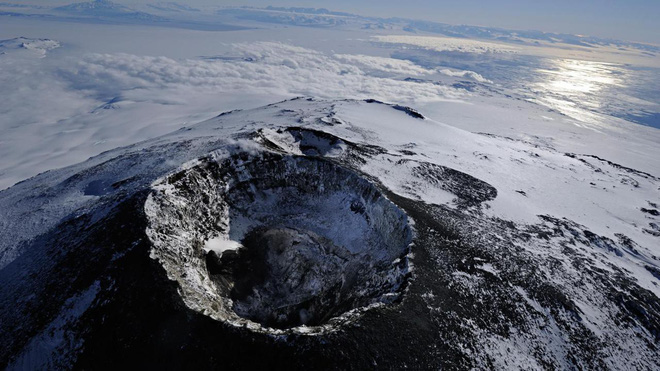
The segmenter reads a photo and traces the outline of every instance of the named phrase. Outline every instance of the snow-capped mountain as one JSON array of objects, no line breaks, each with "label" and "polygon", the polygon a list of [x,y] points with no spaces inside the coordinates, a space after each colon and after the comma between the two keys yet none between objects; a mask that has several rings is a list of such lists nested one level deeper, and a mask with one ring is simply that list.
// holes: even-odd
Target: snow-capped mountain
[{"label": "snow-capped mountain", "polygon": [[175,2],[158,2],[151,4],[147,4],[147,7],[158,11],[169,12],[174,12],[178,13],[183,12],[200,12],[200,9],[195,8],[188,5]]},{"label": "snow-capped mountain", "polygon": [[0,192],[0,283],[0,333],[5,344],[0,350],[0,365],[13,369],[128,367],[238,367],[343,368],[411,368],[658,369],[657,345],[660,338],[659,179],[653,174],[626,167],[594,155],[570,153],[508,137],[472,133],[434,121],[412,108],[369,100],[319,100],[298,98],[255,109],[234,111],[154,139],[103,153],[78,165],[48,171]]},{"label": "snow-capped mountain", "polygon": [[79,16],[98,17],[121,18],[150,21],[151,20],[160,20],[160,17],[144,12],[134,10],[128,7],[106,0],[93,0],[95,1],[75,3],[54,8],[55,12],[65,13]]},{"label": "snow-capped mountain", "polygon": [[60,47],[60,43],[54,40],[46,39],[37,39],[31,38],[20,37],[6,40],[0,40],[0,55],[12,52],[18,52],[27,51],[40,57],[45,57],[46,53],[49,51]]},{"label": "snow-capped mountain", "polygon": [[[237,6],[210,2],[86,1],[31,4],[2,0],[0,10],[0,369],[436,369],[660,370],[660,46],[607,39],[607,35],[653,41],[650,3],[641,11],[630,3],[608,19],[636,19],[641,23],[598,27],[579,24],[537,25],[556,33],[496,28],[507,21],[491,14],[488,22],[478,21],[491,1],[464,19],[489,26],[456,25],[400,17],[417,9],[437,21],[460,22],[447,8],[428,0],[423,6],[351,4],[354,13],[307,7]],[[516,8],[511,27],[526,28],[539,12]],[[564,8],[564,21],[581,17],[572,5],[532,3],[530,8]],[[597,20],[615,4],[591,5]]]}]

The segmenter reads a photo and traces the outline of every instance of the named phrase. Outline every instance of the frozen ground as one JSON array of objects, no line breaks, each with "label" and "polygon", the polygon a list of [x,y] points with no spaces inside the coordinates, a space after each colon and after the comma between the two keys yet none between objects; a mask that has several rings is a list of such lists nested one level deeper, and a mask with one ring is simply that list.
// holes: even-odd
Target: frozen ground
[{"label": "frozen ground", "polygon": [[[45,173],[2,192],[2,279],[5,284],[0,297],[3,337],[12,339],[1,355],[12,367],[81,366],[104,359],[111,364],[145,361],[139,356],[146,348],[164,362],[216,364],[210,354],[226,348],[223,358],[235,364],[261,364],[279,352],[278,362],[301,367],[381,362],[398,366],[504,368],[529,364],[550,368],[657,368],[658,294],[658,178],[591,155],[573,154],[502,136],[471,133],[421,116],[416,110],[371,100],[328,101],[299,98],[255,109],[232,112],[132,146],[109,151],[80,164]],[[217,238],[242,244],[237,251],[208,251],[207,240]],[[166,356],[170,345],[191,347],[176,357]],[[406,217],[414,229],[412,240],[406,226]],[[184,328],[187,336],[168,337]],[[265,355],[260,358],[246,357],[246,352]],[[36,311],[24,313],[26,305]]]},{"label": "frozen ground", "polygon": [[[360,365],[497,368],[658,368],[660,220],[660,95],[658,46],[586,37],[453,26],[407,20],[388,20],[306,9],[195,9],[174,3],[160,3],[133,9],[104,2],[59,8],[0,5],[0,203],[0,274],[5,285],[0,294],[2,339],[12,339],[0,352],[0,364],[20,368],[88,366],[102,348],[134,358],[132,346],[144,341],[145,347],[166,354],[171,344],[147,333],[175,334],[188,345],[180,362],[210,355],[218,348],[233,349],[236,363],[246,350],[280,356],[300,367],[355,360]],[[249,261],[274,265],[290,279],[278,290],[256,279],[239,281]],[[322,190],[333,182],[306,176],[296,163],[326,161],[347,180],[344,189]],[[382,231],[407,229],[401,223],[378,221],[378,207],[407,214],[415,234],[411,247]],[[281,254],[240,255],[247,236],[263,244],[289,245]],[[353,291],[335,291],[335,285],[356,276],[367,283]],[[131,317],[135,306],[153,309],[153,319],[135,327],[145,313]],[[400,333],[406,348],[400,351],[384,334]],[[312,181],[318,189],[282,179],[283,174]],[[231,291],[232,285],[254,288],[262,297]],[[126,347],[118,350],[108,339],[125,335]],[[389,256],[374,256],[381,245],[391,246]],[[315,268],[296,276],[299,261]],[[252,188],[233,192],[235,178]],[[105,320],[117,326],[117,334],[106,333]],[[324,257],[309,257],[299,243]],[[168,307],[150,302],[151,292]],[[264,170],[277,185],[263,183]],[[286,203],[295,193],[304,203]],[[368,350],[354,354],[355,341]],[[339,267],[350,274],[330,276]],[[363,198],[377,188],[379,197]],[[269,156],[283,157],[267,166]],[[360,226],[344,234],[347,225]]]}]

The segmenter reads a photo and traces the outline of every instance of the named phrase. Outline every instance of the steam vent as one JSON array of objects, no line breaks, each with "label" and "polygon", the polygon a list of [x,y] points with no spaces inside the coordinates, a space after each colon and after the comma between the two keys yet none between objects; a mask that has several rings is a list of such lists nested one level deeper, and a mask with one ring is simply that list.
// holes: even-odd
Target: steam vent
[{"label": "steam vent", "polygon": [[146,208],[150,226],[146,232],[153,243],[152,257],[162,264],[170,278],[178,282],[183,300],[187,306],[212,318],[260,332],[317,334],[329,331],[357,316],[370,306],[390,303],[399,298],[409,272],[408,258],[412,235],[406,214],[382,195],[374,185],[357,174],[327,160],[309,157],[241,153],[219,159],[207,157],[188,169],[162,179],[156,186],[157,192],[148,199]]}]

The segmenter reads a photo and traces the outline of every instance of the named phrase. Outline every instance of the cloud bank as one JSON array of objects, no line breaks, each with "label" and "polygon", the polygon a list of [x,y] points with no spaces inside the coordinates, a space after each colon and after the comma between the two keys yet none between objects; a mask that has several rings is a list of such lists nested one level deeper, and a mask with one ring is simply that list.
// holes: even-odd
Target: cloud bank
[{"label": "cloud bank", "polygon": [[462,39],[445,37],[425,36],[393,35],[378,35],[373,37],[376,41],[391,44],[401,44],[441,52],[459,52],[480,54],[489,53],[517,53],[519,49],[512,45],[466,39]]},{"label": "cloud bank", "polygon": [[394,59],[356,55],[328,55],[312,50],[280,43],[260,42],[248,44],[236,44],[233,49],[239,56],[229,60],[220,58],[201,60],[197,59],[177,60],[164,57],[139,56],[126,54],[95,54],[86,56],[83,60],[61,69],[61,74],[76,89],[94,90],[105,96],[113,96],[120,92],[135,89],[164,89],[190,87],[211,91],[242,92],[262,91],[270,94],[288,96],[306,95],[324,98],[375,98],[393,101],[422,101],[459,98],[460,94],[454,89],[432,84],[419,84],[393,79],[392,76],[419,76],[436,72],[416,65],[411,62]]},{"label": "cloud bank", "polygon": [[439,71],[424,68],[408,61],[360,55],[333,55],[282,43],[257,42],[232,45],[230,54],[216,57],[178,60],[170,58],[127,54],[87,54],[77,58],[29,53],[9,53],[0,56],[0,94],[6,98],[0,101],[0,129],[3,133],[0,149],[0,189],[45,170],[76,163],[102,151],[166,133],[184,125],[205,119],[227,109],[246,106],[247,102],[259,105],[296,96],[312,96],[320,98],[371,98],[398,103],[427,102],[460,99],[469,93],[440,84],[405,81],[405,77],[437,75]]}]

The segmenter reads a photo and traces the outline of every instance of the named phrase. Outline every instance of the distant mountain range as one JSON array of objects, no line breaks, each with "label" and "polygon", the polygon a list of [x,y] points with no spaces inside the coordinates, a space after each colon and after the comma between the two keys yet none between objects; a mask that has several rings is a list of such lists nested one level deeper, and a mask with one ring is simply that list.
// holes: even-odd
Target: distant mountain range
[{"label": "distant mountain range", "polygon": [[161,23],[166,22],[171,27],[206,29],[213,29],[213,25],[237,23],[247,21],[295,26],[328,28],[333,27],[353,29],[385,29],[413,33],[428,33],[460,38],[476,38],[507,42],[525,45],[534,45],[540,43],[561,43],[585,47],[608,46],[623,48],[634,48],[653,55],[660,53],[660,46],[649,44],[589,36],[552,33],[533,30],[513,30],[491,27],[463,25],[453,25],[444,23],[400,18],[385,18],[371,17],[319,8],[269,6],[262,8],[244,6],[238,7],[212,7],[205,9],[200,9],[176,2],[159,2],[149,3],[138,8],[129,7],[107,0],[86,1],[52,8],[5,2],[0,3],[0,16],[36,16],[59,17],[63,16],[86,19],[101,19],[107,21],[150,24],[154,22]]},{"label": "distant mountain range", "polygon": [[145,12],[137,11],[125,6],[106,0],[96,0],[91,2],[82,2],[53,8],[54,11],[75,15],[89,16],[94,17],[116,17],[147,20],[162,20],[162,18]]}]

